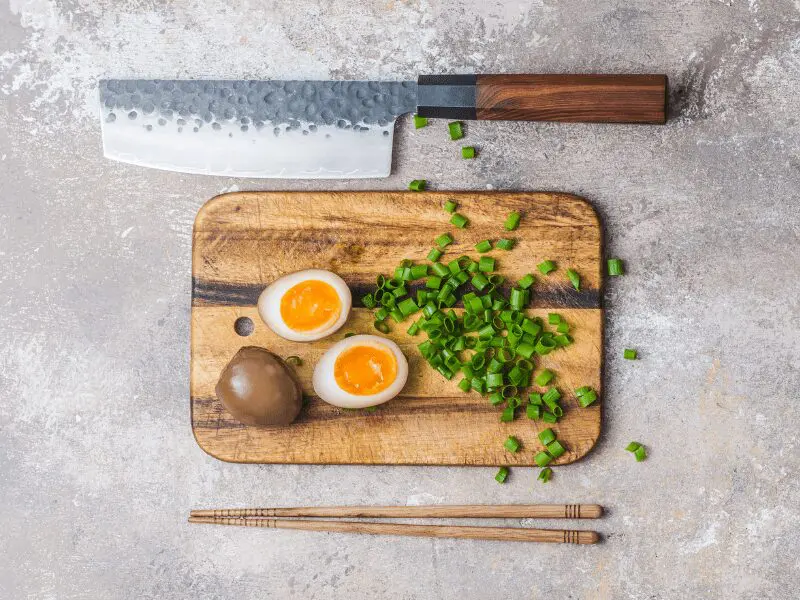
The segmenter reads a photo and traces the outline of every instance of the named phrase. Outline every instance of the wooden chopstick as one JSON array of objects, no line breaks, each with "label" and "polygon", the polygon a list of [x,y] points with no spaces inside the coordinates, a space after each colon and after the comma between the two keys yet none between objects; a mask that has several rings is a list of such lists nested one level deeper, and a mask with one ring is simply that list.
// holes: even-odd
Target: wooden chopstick
[{"label": "wooden chopstick", "polygon": [[344,506],[320,507],[268,508],[221,509],[193,510],[190,514],[194,517],[288,517],[371,518],[544,518],[590,519],[599,518],[603,513],[602,506],[595,504],[569,504],[565,505],[545,504],[513,504],[511,505],[436,505],[414,506]]},{"label": "wooden chopstick", "polygon": [[584,544],[593,544],[599,542],[599,535],[593,531],[533,529],[521,528],[423,525],[418,525],[349,521],[308,520],[236,517],[190,516],[189,523],[196,523],[299,530],[384,535],[510,541]]}]

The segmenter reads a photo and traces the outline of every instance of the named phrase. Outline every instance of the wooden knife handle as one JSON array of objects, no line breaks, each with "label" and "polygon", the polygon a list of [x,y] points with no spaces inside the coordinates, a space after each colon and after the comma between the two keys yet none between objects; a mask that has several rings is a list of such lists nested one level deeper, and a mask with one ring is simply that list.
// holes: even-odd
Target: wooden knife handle
[{"label": "wooden knife handle", "polygon": [[663,75],[611,75],[593,74],[575,75],[553,74],[507,74],[503,75],[478,75],[476,85],[476,115],[479,120],[518,120],[580,122],[663,124],[666,120],[667,108],[667,77]]}]

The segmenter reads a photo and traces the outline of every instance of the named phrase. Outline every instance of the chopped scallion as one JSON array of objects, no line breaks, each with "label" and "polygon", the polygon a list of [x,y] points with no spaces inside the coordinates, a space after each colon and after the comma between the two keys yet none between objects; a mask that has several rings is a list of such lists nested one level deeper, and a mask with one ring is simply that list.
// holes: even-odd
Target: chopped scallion
[{"label": "chopped scallion", "polygon": [[444,205],[444,210],[450,213],[454,213],[457,207],[457,203],[455,201],[451,200],[447,200]]},{"label": "chopped scallion", "polygon": [[624,266],[622,260],[617,258],[612,258],[607,261],[608,274],[611,276],[619,276],[624,274]]},{"label": "chopped scallion", "polygon": [[414,127],[417,129],[422,128],[428,125],[428,118],[420,116],[416,114],[413,117]]},{"label": "chopped scallion", "polygon": [[437,248],[432,248],[428,254],[427,256],[427,260],[434,263],[437,262],[442,255],[442,251]]},{"label": "chopped scallion", "polygon": [[515,240],[511,239],[503,238],[496,243],[496,247],[502,250],[506,251],[510,251],[515,245]]},{"label": "chopped scallion", "polygon": [[554,457],[552,458],[557,458],[563,455],[567,451],[563,446],[558,440],[555,440],[547,444],[546,443],[547,451]]},{"label": "chopped scallion", "polygon": [[449,234],[445,233],[437,237],[435,241],[437,245],[440,249],[443,249],[449,245],[453,243],[453,238]]},{"label": "chopped scallion", "polygon": [[541,443],[546,446],[553,441],[556,440],[556,436],[551,428],[546,428],[537,435]]},{"label": "chopped scallion", "polygon": [[461,148],[462,159],[471,159],[475,158],[476,154],[475,147],[471,146],[465,146]]},{"label": "chopped scallion", "polygon": [[552,457],[548,453],[543,451],[538,453],[534,456],[534,460],[539,467],[545,467],[552,461]]},{"label": "chopped scallion", "polygon": [[566,274],[576,291],[580,291],[580,275],[573,269],[567,269]]},{"label": "chopped scallion", "polygon": [[546,483],[551,479],[552,475],[552,469],[549,467],[544,467],[540,472],[537,478],[541,482]]},{"label": "chopped scallion", "polygon": [[520,220],[521,216],[519,212],[515,211],[510,213],[504,223],[504,228],[509,231],[517,230]]},{"label": "chopped scallion", "polygon": [[510,470],[506,467],[500,467],[495,477],[496,481],[501,484],[505,482],[507,478]]},{"label": "chopped scallion", "polygon": [[537,264],[537,268],[542,274],[546,275],[555,270],[557,265],[551,260],[547,260]]},{"label": "chopped scallion", "polygon": [[637,351],[634,349],[624,349],[624,353],[623,354],[625,359],[632,360],[636,360],[638,355]]},{"label": "chopped scallion", "polygon": [[543,369],[535,378],[535,382],[538,386],[542,387],[547,386],[551,382],[555,375],[552,371],[548,369]]},{"label": "chopped scallion", "polygon": [[409,183],[408,188],[409,190],[418,192],[426,190],[426,180],[413,180]]},{"label": "chopped scallion", "polygon": [[527,289],[531,287],[535,281],[535,277],[531,274],[527,274],[518,281],[517,286],[521,289]]},{"label": "chopped scallion", "polygon": [[460,139],[464,137],[463,127],[461,121],[456,121],[448,124],[448,129],[451,140],[456,140]]},{"label": "chopped scallion", "polygon": [[454,213],[450,219],[450,223],[459,228],[464,228],[468,225],[469,221],[468,219],[459,213]]},{"label": "chopped scallion", "polygon": [[504,448],[513,453],[515,453],[519,450],[520,446],[520,442],[517,438],[513,436],[509,436],[504,443]]}]

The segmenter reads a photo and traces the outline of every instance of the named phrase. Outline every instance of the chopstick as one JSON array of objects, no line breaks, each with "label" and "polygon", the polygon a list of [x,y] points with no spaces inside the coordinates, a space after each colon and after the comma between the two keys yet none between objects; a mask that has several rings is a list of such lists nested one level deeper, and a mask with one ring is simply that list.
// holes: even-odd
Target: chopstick
[{"label": "chopstick", "polygon": [[191,517],[295,517],[366,518],[547,518],[590,519],[599,518],[603,513],[602,506],[595,504],[569,504],[565,505],[547,504],[515,504],[510,505],[435,505],[413,506],[370,506],[364,507],[352,506],[314,507],[222,509],[192,510]]},{"label": "chopstick", "polygon": [[189,516],[189,523],[197,523],[300,530],[346,533],[359,533],[379,535],[396,535],[405,536],[529,542],[592,544],[599,542],[599,535],[593,531],[533,529],[521,528],[423,525],[416,525],[368,522],[284,519],[235,517],[215,517]]}]

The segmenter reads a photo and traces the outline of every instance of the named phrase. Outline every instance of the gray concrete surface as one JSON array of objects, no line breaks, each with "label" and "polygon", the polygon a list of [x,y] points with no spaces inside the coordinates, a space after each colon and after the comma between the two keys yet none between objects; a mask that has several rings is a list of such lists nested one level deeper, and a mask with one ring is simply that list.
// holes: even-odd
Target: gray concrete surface
[{"label": "gray concrete surface", "polygon": [[[11,0],[0,8],[0,471],[0,598],[653,598],[797,598],[800,581],[798,410],[800,318],[800,3],[787,0],[569,1],[345,0],[247,3],[59,0]],[[609,254],[627,258],[629,274],[609,285],[605,417],[602,443],[582,462],[558,470],[548,486],[535,482],[535,469],[518,469],[504,487],[484,468],[383,468],[231,465],[215,461],[196,447],[188,422],[188,336],[191,226],[203,201],[229,189],[398,189],[417,176],[428,178],[436,189],[562,190],[585,195],[604,216]],[[398,125],[394,174],[387,180],[326,182],[233,180],[164,173],[107,162],[101,156],[95,92],[99,76],[409,78],[420,72],[662,71],[671,77],[673,116],[667,127],[602,126],[498,123],[469,125],[469,140],[482,149],[479,161],[460,161],[441,124],[414,132],[406,120]],[[553,547],[420,539],[390,539],[187,526],[187,509],[200,506],[350,503],[449,503],[598,501],[610,509],[598,526],[606,541],[597,547]],[[633,438],[649,446],[650,460],[638,465],[622,448]],[[639,348],[641,361],[622,361],[623,347]]]}]

